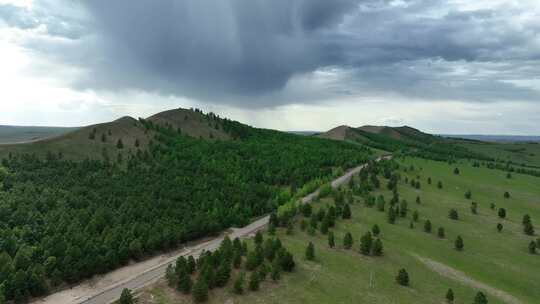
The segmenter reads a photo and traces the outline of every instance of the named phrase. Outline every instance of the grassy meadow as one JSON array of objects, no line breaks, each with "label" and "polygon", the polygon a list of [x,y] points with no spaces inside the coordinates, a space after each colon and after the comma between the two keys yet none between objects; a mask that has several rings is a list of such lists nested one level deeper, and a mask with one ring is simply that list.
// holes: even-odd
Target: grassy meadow
[{"label": "grassy meadow", "polygon": [[[281,282],[274,283],[268,278],[257,292],[246,291],[242,296],[233,295],[231,281],[225,289],[217,289],[210,292],[209,303],[397,303],[446,303],[445,295],[448,288],[453,288],[456,303],[472,303],[475,295],[479,290],[485,292],[490,303],[538,303],[540,296],[538,285],[540,281],[540,255],[527,253],[527,244],[538,236],[531,237],[523,234],[521,221],[524,214],[529,214],[539,231],[540,215],[540,185],[539,178],[516,174],[509,180],[503,171],[474,168],[467,163],[455,164],[408,158],[400,161],[402,177],[398,187],[400,198],[407,200],[409,212],[405,218],[399,218],[394,225],[387,222],[387,212],[379,212],[376,207],[367,208],[358,196],[352,207],[352,219],[345,220],[339,219],[332,230],[336,237],[336,248],[332,249],[327,246],[327,236],[317,232],[314,237],[300,230],[297,222],[293,235],[286,235],[282,228],[277,233],[284,245],[294,254],[297,265],[296,272],[283,274]],[[191,303],[191,297],[181,295],[170,288],[162,281],[143,290],[139,303]],[[362,256],[359,252],[359,238],[375,224],[379,224],[384,250],[383,257]],[[410,277],[410,287],[401,287],[394,281],[399,268],[406,268]],[[307,261],[304,257],[306,246],[311,240],[315,245],[316,261]],[[385,196],[387,210],[392,193],[386,189],[386,181],[381,179],[381,189],[372,194]],[[343,237],[346,232],[353,233],[354,241],[352,249],[348,250],[343,249]],[[454,240],[460,234],[464,241],[464,251],[454,250]],[[405,183],[406,179],[420,179],[421,185],[419,190]],[[332,202],[332,198],[325,198],[313,204],[314,210]],[[420,260],[436,262],[446,267],[437,271]],[[459,220],[451,220],[447,214],[452,207],[458,211]],[[426,218],[432,222],[432,233],[426,233],[423,228]],[[413,210],[419,211],[419,220],[410,228]],[[496,211],[502,207],[507,211],[507,219],[500,219]],[[444,226],[446,238],[439,238],[436,231]],[[473,201],[478,204],[478,214],[473,214],[470,208]],[[469,279],[490,288],[484,289],[472,284]],[[496,228],[497,223],[502,223],[504,228],[500,234]],[[466,199],[464,193],[468,190],[472,192],[472,199]],[[512,195],[508,200],[502,196],[506,190]],[[459,176],[453,173],[455,166],[461,170]],[[441,190],[436,185],[439,180],[444,184]],[[415,202],[417,195],[422,199],[420,205]],[[490,208],[491,202],[496,205],[495,211]],[[426,182],[429,176],[433,181],[431,185]]]}]

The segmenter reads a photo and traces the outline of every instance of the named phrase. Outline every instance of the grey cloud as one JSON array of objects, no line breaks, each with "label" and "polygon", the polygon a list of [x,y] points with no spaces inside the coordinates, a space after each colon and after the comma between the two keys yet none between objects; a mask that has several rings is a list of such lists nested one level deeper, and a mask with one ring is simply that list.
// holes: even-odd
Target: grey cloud
[{"label": "grey cloud", "polygon": [[[540,17],[517,21],[513,17],[523,14],[528,7],[511,7],[497,10],[489,9],[465,11],[445,0],[424,0],[402,1],[405,5],[397,6],[395,1],[381,0],[253,0],[247,1],[233,0],[211,1],[198,0],[128,1],[91,0],[82,2],[82,17],[66,12],[48,23],[49,32],[69,37],[70,32],[77,33],[71,37],[78,41],[66,48],[33,43],[33,49],[54,50],[54,56],[63,56],[62,60],[81,67],[87,72],[86,76],[72,82],[78,88],[116,91],[133,89],[188,97],[204,101],[240,105],[244,107],[266,107],[295,102],[315,102],[332,97],[389,93],[415,98],[438,100],[458,99],[467,101],[518,100],[538,100],[538,91],[515,86],[505,80],[539,77],[539,72],[532,67],[540,66]],[[337,82],[293,87],[295,78],[326,68],[335,68],[346,75]],[[24,25],[24,18],[15,18],[16,22]],[[466,71],[455,74],[458,67]]]}]

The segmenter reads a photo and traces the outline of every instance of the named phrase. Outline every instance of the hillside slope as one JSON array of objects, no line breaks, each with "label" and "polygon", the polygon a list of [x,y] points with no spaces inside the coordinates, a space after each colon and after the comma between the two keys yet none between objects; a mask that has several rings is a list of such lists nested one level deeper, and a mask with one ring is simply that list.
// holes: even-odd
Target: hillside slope
[{"label": "hillside slope", "polygon": [[[34,154],[44,157],[47,153],[60,154],[66,159],[72,160],[114,158],[120,157],[125,158],[140,150],[144,151],[155,134],[153,130],[147,130],[141,121],[128,116],[113,121],[87,126],[55,137],[47,138],[25,143],[11,144],[0,144],[0,158],[6,157],[10,154]],[[165,128],[171,128],[183,134],[197,138],[226,140],[232,137],[223,130],[222,120],[213,114],[204,114],[198,110],[183,109],[179,108],[158,113],[144,120]]]}]

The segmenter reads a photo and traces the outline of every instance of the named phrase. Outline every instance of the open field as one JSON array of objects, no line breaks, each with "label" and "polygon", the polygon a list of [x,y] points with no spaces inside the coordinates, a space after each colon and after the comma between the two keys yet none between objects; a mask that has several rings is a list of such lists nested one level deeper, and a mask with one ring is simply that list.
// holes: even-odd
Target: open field
[{"label": "open field", "polygon": [[[530,237],[523,234],[521,223],[522,216],[528,213],[536,224],[540,218],[540,185],[538,178],[516,174],[508,180],[503,172],[480,168],[474,168],[466,164],[457,165],[462,170],[460,175],[453,175],[455,165],[418,159],[408,159],[400,162],[407,167],[414,165],[415,171],[401,172],[403,178],[398,188],[400,196],[408,201],[409,211],[407,218],[399,218],[394,225],[387,223],[387,214],[365,206],[359,202],[352,206],[353,218],[349,220],[338,220],[335,230],[337,249],[328,249],[326,237],[318,232],[316,236],[310,236],[296,227],[294,235],[289,236],[279,229],[278,234],[285,246],[293,252],[298,266],[295,273],[285,275],[280,283],[265,282],[259,292],[249,292],[242,296],[233,295],[229,287],[210,292],[210,303],[440,303],[445,303],[444,297],[448,288],[452,288],[456,298],[455,303],[470,303],[479,289],[488,295],[489,303],[536,303],[540,297],[540,291],[537,287],[540,277],[540,255],[532,255],[527,252],[527,244],[538,236]],[[141,303],[189,303],[192,298],[179,295],[162,282],[147,288],[141,297]],[[375,224],[380,225],[384,251],[384,257],[366,257],[358,253],[360,236],[370,229]],[[412,281],[410,287],[400,287],[395,282],[395,276],[400,268],[406,268]],[[316,245],[316,261],[308,262],[303,258],[306,246],[310,240]],[[352,250],[341,249],[343,235],[347,232],[352,232],[355,242]],[[507,219],[498,219],[497,211],[489,209],[490,202],[507,209]],[[410,179],[420,177],[422,187],[418,190],[403,182],[406,175]],[[465,247],[460,253],[454,249],[454,241],[457,235],[463,236]],[[412,210],[418,210],[420,218],[413,229],[409,228]],[[423,223],[427,218],[434,224],[432,233],[423,232]],[[455,221],[448,218],[450,207],[458,210],[459,220]],[[438,227],[445,227],[446,239],[438,238],[436,234]],[[329,197],[313,204],[315,208],[332,202]],[[470,208],[472,200],[478,203],[478,214],[472,214]],[[388,205],[391,192],[383,190],[374,194],[384,194]],[[470,201],[464,197],[464,192],[470,189],[473,195]],[[500,222],[504,225],[503,231],[498,233],[495,226]],[[503,199],[504,190],[511,193],[511,199]],[[441,179],[444,189],[437,189],[436,184]],[[415,204],[416,195],[421,196],[421,204]],[[433,179],[432,185],[428,185],[426,180],[429,176]]]}]

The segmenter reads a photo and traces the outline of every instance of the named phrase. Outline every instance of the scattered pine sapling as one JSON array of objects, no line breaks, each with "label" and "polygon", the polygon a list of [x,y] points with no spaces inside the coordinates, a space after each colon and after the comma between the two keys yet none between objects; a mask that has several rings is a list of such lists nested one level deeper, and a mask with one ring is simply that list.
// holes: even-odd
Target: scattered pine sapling
[{"label": "scattered pine sapling", "polygon": [[372,255],[375,256],[382,256],[383,254],[383,246],[382,241],[378,238],[374,241],[372,249]]},{"label": "scattered pine sapling", "polygon": [[445,229],[443,227],[439,227],[437,232],[437,236],[440,238],[445,238]]},{"label": "scattered pine sapling", "polygon": [[431,220],[426,220],[424,223],[424,231],[427,233],[431,233],[432,229],[432,225],[430,221]]},{"label": "scattered pine sapling", "polygon": [[403,269],[400,269],[396,278],[397,283],[402,286],[408,286],[409,284],[409,276],[406,270],[402,268]]},{"label": "scattered pine sapling", "polygon": [[503,226],[500,222],[499,224],[498,222],[497,227],[498,232],[501,232],[503,228]]},{"label": "scattered pine sapling", "polygon": [[459,251],[462,251],[464,248],[464,243],[462,237],[458,235],[455,241],[454,246],[455,244],[455,249]]},{"label": "scattered pine sapling", "polygon": [[501,219],[505,219],[506,215],[506,210],[504,208],[500,208],[498,211],[498,215]]},{"label": "scattered pine sapling", "polygon": [[377,235],[378,237],[380,233],[380,229],[378,225],[376,224],[374,224],[373,228],[372,226],[372,231],[373,235],[377,237]]},{"label": "scattered pine sapling", "polygon": [[528,249],[530,254],[536,254],[536,248],[537,250],[536,243],[537,242],[532,241],[529,244]]},{"label": "scattered pine sapling", "polygon": [[483,292],[478,292],[475,297],[474,300],[473,304],[488,304],[488,302],[487,298]]},{"label": "scattered pine sapling", "polygon": [[306,249],[305,256],[306,260],[313,261],[315,258],[315,251],[314,246],[312,242],[309,242],[309,243]]},{"label": "scattered pine sapling", "polygon": [[330,248],[334,248],[335,246],[335,241],[334,234],[331,230],[328,235],[328,244]]},{"label": "scattered pine sapling", "polygon": [[343,241],[343,245],[345,249],[350,249],[352,247],[353,241],[352,234],[349,232],[347,232],[344,237]]},{"label": "scattered pine sapling", "polygon": [[451,288],[449,289],[448,290],[446,294],[446,298],[445,296],[447,302],[449,303],[453,303],[454,301],[454,294],[452,289]]}]

